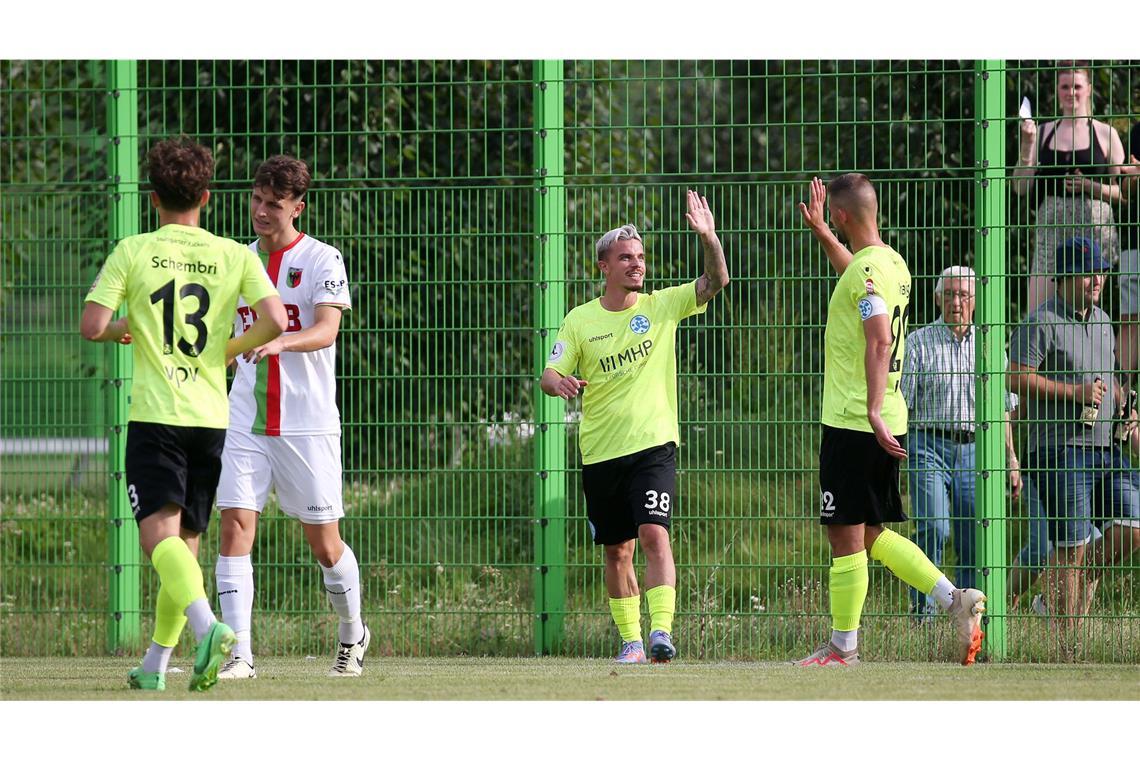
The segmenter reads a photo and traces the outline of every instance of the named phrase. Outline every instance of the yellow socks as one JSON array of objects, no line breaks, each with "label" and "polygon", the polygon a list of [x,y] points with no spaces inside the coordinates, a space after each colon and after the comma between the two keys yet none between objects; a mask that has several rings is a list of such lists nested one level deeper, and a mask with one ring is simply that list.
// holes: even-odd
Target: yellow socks
[{"label": "yellow socks", "polygon": [[867,556],[865,550],[854,554],[833,558],[829,574],[829,596],[833,631],[854,631],[859,628],[861,613],[868,590],[868,579]]},{"label": "yellow socks", "polygon": [[623,598],[610,598],[609,603],[612,616],[621,636],[623,641],[627,642],[642,641],[640,625],[640,595]]},{"label": "yellow socks", "polygon": [[896,576],[909,585],[929,595],[943,574],[926,556],[916,544],[889,529],[884,529],[870,548],[870,556],[884,565]]},{"label": "yellow socks", "polygon": [[157,598],[155,624],[153,641],[163,647],[172,648],[177,645],[181,632],[187,621],[186,617],[183,613],[184,608],[178,607],[168,592],[165,584],[160,584]]},{"label": "yellow socks", "polygon": [[674,615],[676,594],[674,587],[663,585],[646,590],[646,594],[651,620],[650,631],[660,630],[670,634]]},{"label": "yellow socks", "polygon": [[182,613],[194,600],[206,598],[202,572],[194,555],[184,541],[179,536],[171,536],[158,543],[151,556],[151,561],[160,577],[162,591],[167,593],[173,608]]}]

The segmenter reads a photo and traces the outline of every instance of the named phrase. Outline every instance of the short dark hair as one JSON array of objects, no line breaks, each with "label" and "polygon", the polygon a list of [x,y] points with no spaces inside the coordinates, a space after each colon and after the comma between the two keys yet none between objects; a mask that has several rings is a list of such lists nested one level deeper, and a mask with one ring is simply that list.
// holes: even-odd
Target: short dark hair
[{"label": "short dark hair", "polygon": [[870,216],[873,220],[877,212],[877,195],[871,182],[865,175],[858,173],[847,173],[833,179],[828,183],[827,191],[830,201],[856,217],[863,218]]},{"label": "short dark hair", "polygon": [[275,155],[262,163],[257,170],[254,179],[254,187],[266,187],[273,191],[276,196],[299,200],[303,198],[311,182],[311,175],[305,162],[290,156],[282,155]]},{"label": "short dark hair", "polygon": [[148,176],[151,189],[158,195],[162,208],[173,211],[188,211],[197,207],[213,176],[215,163],[209,149],[185,136],[177,138],[162,140],[151,147],[147,155]]}]

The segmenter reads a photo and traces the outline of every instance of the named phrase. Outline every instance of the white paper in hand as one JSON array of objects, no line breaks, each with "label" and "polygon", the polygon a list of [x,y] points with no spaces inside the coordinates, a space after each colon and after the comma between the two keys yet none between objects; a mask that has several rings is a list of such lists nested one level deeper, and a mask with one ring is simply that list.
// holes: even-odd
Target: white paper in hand
[{"label": "white paper in hand", "polygon": [[1022,119],[1032,119],[1032,111],[1030,102],[1028,98],[1024,96],[1019,109],[1019,117]]}]

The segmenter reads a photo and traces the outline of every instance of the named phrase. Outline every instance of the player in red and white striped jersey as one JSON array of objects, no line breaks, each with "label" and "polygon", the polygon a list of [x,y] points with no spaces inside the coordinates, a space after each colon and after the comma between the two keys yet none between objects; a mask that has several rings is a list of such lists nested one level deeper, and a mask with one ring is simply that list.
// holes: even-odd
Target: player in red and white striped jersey
[{"label": "player in red and white striped jersey", "polygon": [[[329,676],[360,676],[371,633],[361,619],[360,572],[354,552],[341,538],[338,521],[343,517],[340,442],[340,420],[335,397],[335,343],[343,310],[351,308],[346,272],[340,251],[296,230],[311,177],[303,160],[277,155],[264,162],[256,172],[251,200],[251,216],[258,240],[252,244],[284,301],[289,324],[279,338],[239,358],[230,395],[230,416],[217,499],[222,525],[221,548],[215,570],[223,620],[234,629],[238,640],[231,659],[218,674],[220,678],[256,678],[250,637],[253,600],[253,575],[251,555],[258,518],[272,486],[283,512],[298,519],[323,575],[328,598],[339,619],[339,648]],[[239,335],[252,325],[257,315],[247,304],[239,301],[234,330]]]}]

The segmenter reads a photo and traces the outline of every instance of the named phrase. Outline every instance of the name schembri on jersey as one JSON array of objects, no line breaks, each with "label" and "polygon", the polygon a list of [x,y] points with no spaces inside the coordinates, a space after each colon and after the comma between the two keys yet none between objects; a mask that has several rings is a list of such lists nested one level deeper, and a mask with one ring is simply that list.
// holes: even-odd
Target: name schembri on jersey
[{"label": "name schembri on jersey", "polygon": [[213,275],[217,275],[217,265],[198,262],[186,262],[171,258],[162,259],[157,256],[152,256],[151,261],[152,268],[173,270],[174,271]]}]

